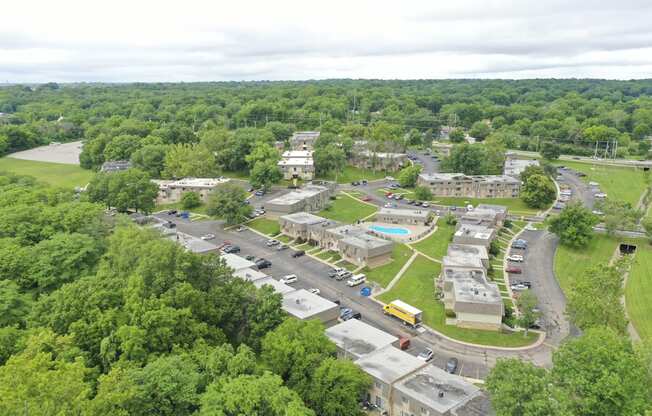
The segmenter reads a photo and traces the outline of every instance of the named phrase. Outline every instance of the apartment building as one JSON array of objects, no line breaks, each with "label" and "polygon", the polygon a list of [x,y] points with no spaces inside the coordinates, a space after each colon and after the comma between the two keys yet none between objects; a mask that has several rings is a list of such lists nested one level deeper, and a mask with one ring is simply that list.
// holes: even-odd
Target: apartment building
[{"label": "apartment building", "polygon": [[442,173],[426,174],[424,173],[419,175],[417,182],[418,186],[424,186],[430,189],[434,196],[449,197],[488,198],[515,198],[519,196],[521,182],[517,179],[504,175],[483,175],[471,176],[460,173]]},{"label": "apartment building", "polygon": [[456,232],[454,234],[453,239],[453,243],[458,244],[480,245],[488,249],[495,235],[495,229],[487,227],[483,225],[475,225],[458,223]]},{"label": "apartment building", "polygon": [[432,216],[432,212],[428,210],[398,209],[400,208],[380,208],[374,219],[378,222],[394,224],[425,225],[430,222]]},{"label": "apartment building", "polygon": [[265,206],[269,216],[276,217],[303,211],[308,212],[319,211],[328,205],[332,192],[331,187],[319,185],[308,185],[302,188],[294,190],[271,200],[266,203]]},{"label": "apartment building", "polygon": [[368,150],[355,151],[351,160],[351,164],[357,167],[365,169],[374,169],[390,171],[397,171],[408,164],[407,154],[403,153],[379,152],[375,152]]},{"label": "apartment building", "polygon": [[207,202],[210,194],[215,188],[221,184],[228,183],[230,179],[221,177],[219,178],[186,178],[178,180],[151,180],[159,186],[159,190],[156,201],[158,204],[175,203],[181,201],[182,196],[188,192],[194,192],[198,193],[202,201]]},{"label": "apartment building", "polygon": [[292,150],[283,152],[281,159],[277,164],[283,175],[284,179],[290,180],[293,179],[312,180],[315,173],[315,168],[311,150]]},{"label": "apartment building", "polygon": [[320,131],[303,131],[299,132],[295,132],[290,139],[290,145],[293,150],[306,151],[310,151],[314,150],[315,142],[319,139],[320,135]]}]

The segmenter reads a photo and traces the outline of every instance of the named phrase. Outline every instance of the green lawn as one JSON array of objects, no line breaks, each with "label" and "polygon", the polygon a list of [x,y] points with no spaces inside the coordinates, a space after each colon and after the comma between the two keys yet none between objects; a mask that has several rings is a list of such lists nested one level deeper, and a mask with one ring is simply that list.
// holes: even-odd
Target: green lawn
[{"label": "green lawn", "polygon": [[594,181],[599,183],[601,191],[607,193],[609,198],[628,202],[635,207],[646,187],[644,179],[644,174],[641,169],[593,164],[577,162],[563,161],[559,161],[556,165],[563,165],[586,174],[587,176],[582,178],[584,182]]},{"label": "green lawn", "polygon": [[378,299],[386,303],[399,299],[423,311],[423,320],[425,324],[450,337],[466,342],[487,345],[510,347],[524,346],[530,344],[536,340],[538,335],[530,333],[527,338],[521,333],[513,333],[466,329],[445,324],[444,304],[434,298],[434,278],[440,274],[440,264],[429,260],[422,256],[418,256],[396,285],[389,291],[381,295]]},{"label": "green lawn", "polygon": [[291,240],[290,236],[282,235],[275,238],[282,243],[289,243]]},{"label": "green lawn", "polygon": [[323,217],[346,223],[353,223],[376,212],[376,207],[361,202],[351,197],[344,194],[339,194],[336,200],[331,202],[330,206],[319,212],[317,215]]},{"label": "green lawn", "polygon": [[[393,174],[383,171],[374,171],[366,169],[362,169],[348,165],[342,171],[337,173],[337,183],[349,183],[353,181],[359,181],[364,179],[369,180],[375,180],[384,178],[387,176]],[[323,175],[317,178],[320,179],[335,181],[335,174],[333,173],[328,175]]]},{"label": "green lawn", "polygon": [[251,228],[262,233],[270,236],[274,236],[280,232],[280,227],[277,221],[276,221],[261,217],[259,217],[247,223],[246,225]]},{"label": "green lawn", "polygon": [[536,214],[538,211],[548,209],[546,208],[538,209],[530,208],[519,198],[488,198],[440,197],[434,196],[432,202],[437,204],[451,206],[465,206],[470,204],[475,207],[479,204],[490,204],[506,206],[511,214]]},{"label": "green lawn", "polygon": [[393,249],[392,258],[392,262],[388,264],[372,269],[366,268],[363,271],[366,275],[368,279],[373,281],[385,288],[412,255],[412,250],[407,246],[403,244],[395,244]]},{"label": "green lawn", "polygon": [[[182,206],[181,201],[176,203],[162,204],[156,205],[155,210],[160,211],[165,210],[169,210],[173,209],[181,211],[186,211]],[[200,214],[207,215],[207,208],[206,204],[202,204],[198,207],[187,210],[188,211],[194,213]]]},{"label": "green lawn", "polygon": [[94,171],[83,169],[77,165],[32,161],[10,158],[0,158],[0,172],[7,172],[22,175],[26,175],[31,176],[42,182],[47,184],[69,188],[73,188],[78,186],[83,187],[90,181],[94,174]]},{"label": "green lawn", "polygon": [[437,224],[437,231],[424,240],[412,245],[411,246],[423,253],[436,259],[441,259],[446,254],[448,246],[451,241],[451,237],[455,231],[455,226],[446,224],[442,219]]},{"label": "green lawn", "polygon": [[652,302],[649,301],[652,297],[652,246],[646,241],[640,240],[637,245],[637,249],[634,262],[632,266],[625,290],[627,311],[629,317],[637,331],[643,340],[652,341]]},{"label": "green lawn", "polygon": [[336,264],[337,267],[344,268],[350,271],[353,271],[357,269],[358,267],[357,265],[350,263],[344,260]]}]

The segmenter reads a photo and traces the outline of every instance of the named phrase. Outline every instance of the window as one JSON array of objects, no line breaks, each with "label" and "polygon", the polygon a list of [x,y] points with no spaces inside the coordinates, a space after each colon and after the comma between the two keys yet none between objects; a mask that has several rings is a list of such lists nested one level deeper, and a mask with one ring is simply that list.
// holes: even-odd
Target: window
[{"label": "window", "polygon": [[377,407],[382,408],[382,400],[380,396],[376,396],[375,402],[376,406],[379,406]]},{"label": "window", "polygon": [[402,396],[401,399],[402,399],[402,403],[406,404],[408,402],[408,398],[404,396]]}]

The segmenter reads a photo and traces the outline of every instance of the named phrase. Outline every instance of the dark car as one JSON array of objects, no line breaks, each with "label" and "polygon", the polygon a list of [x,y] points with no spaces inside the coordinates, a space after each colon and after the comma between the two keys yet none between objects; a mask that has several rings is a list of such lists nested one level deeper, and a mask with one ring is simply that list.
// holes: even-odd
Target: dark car
[{"label": "dark car", "polygon": [[361,183],[363,185],[367,185],[368,183],[368,181],[366,180],[362,180]]},{"label": "dark car", "polygon": [[245,260],[252,261],[255,259],[255,256],[252,255],[247,255],[245,258],[247,259]]},{"label": "dark car", "polygon": [[236,245],[228,245],[224,247],[223,250],[226,253],[239,253],[240,251],[240,247]]},{"label": "dark car", "polygon": [[177,214],[178,211],[176,210],[170,210],[166,213],[169,215],[173,215]]},{"label": "dark car", "polygon": [[304,250],[299,250],[294,252],[293,252],[291,256],[294,258],[297,258],[302,256],[306,253],[305,252]]},{"label": "dark car", "polygon": [[256,267],[260,270],[260,269],[264,269],[272,266],[272,262],[266,259],[260,258],[255,263]]},{"label": "dark car", "polygon": [[458,365],[459,362],[457,358],[452,357],[452,358],[449,359],[446,364],[446,371],[449,373],[453,374],[456,372]]}]

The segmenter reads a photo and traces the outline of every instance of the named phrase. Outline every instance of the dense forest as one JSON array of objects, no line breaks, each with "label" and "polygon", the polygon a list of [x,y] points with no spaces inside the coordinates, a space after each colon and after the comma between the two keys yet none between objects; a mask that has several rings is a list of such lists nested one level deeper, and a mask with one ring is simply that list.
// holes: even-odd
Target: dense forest
[{"label": "dense forest", "polygon": [[120,216],[106,216],[102,206],[79,200],[73,191],[42,186],[27,177],[0,175],[0,415],[191,415],[354,415],[359,413],[358,399],[370,380],[350,361],[335,359],[335,347],[324,334],[324,327],[318,322],[304,322],[287,318],[281,307],[281,297],[269,287],[258,289],[250,283],[232,276],[230,270],[214,255],[200,256],[188,252],[171,240],[163,239],[154,231],[140,228]]},{"label": "dense forest", "polygon": [[564,153],[592,154],[595,142],[618,140],[620,156],[648,154],[649,147],[643,139],[652,134],[652,81],[560,80],[451,80],[379,81],[331,80],[333,81],[163,84],[44,84],[32,87],[19,85],[0,88],[0,155],[54,141],[61,142],[82,139],[87,142],[82,159],[83,167],[96,168],[105,160],[135,158],[145,170],[160,176],[165,166],[163,160],[173,146],[179,152],[201,152],[197,145],[218,152],[213,163],[216,170],[247,170],[243,155],[249,154],[254,141],[285,140],[294,130],[315,129],[344,138],[365,139],[401,147],[419,144],[430,137],[437,137],[441,126],[458,127],[481,140],[491,137],[510,148],[539,150],[543,142],[552,140],[562,144]]}]

